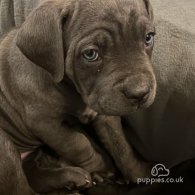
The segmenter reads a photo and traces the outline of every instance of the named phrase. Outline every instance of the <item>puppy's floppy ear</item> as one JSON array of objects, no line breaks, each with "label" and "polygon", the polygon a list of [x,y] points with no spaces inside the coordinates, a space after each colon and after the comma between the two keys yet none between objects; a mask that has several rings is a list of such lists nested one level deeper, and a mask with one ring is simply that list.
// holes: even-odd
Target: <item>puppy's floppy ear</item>
[{"label": "puppy's floppy ear", "polygon": [[145,4],[146,8],[147,11],[150,19],[152,22],[154,19],[152,6],[149,0],[143,0]]},{"label": "puppy's floppy ear", "polygon": [[26,21],[22,26],[18,32],[16,39],[16,44],[24,55],[34,63],[40,66],[48,71],[53,77],[56,82],[60,82],[64,76],[64,64],[65,62],[64,57],[63,38],[62,27],[64,19],[67,15],[69,5],[63,5],[57,1],[49,1],[44,3],[30,14]]}]

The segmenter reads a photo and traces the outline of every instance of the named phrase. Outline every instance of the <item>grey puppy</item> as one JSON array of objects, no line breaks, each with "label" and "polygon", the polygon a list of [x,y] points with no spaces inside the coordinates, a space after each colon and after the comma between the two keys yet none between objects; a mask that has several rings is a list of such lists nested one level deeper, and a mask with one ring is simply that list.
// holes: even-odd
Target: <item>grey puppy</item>
[{"label": "grey puppy", "polygon": [[[91,143],[82,131],[73,129],[68,124],[70,117],[78,118],[83,122],[89,122],[84,119],[91,118],[94,127],[103,144],[111,155],[126,179],[135,181],[136,178],[145,176],[146,172],[145,164],[137,160],[123,133],[119,116],[126,115],[151,105],[154,99],[156,90],[156,82],[150,61],[153,45],[154,30],[152,9],[148,0],[120,0],[97,1],[87,0],[81,1],[75,0],[46,1],[32,12],[20,29],[13,31],[2,40],[0,47],[0,83],[1,89],[0,94],[1,102],[0,126],[10,137],[15,144],[20,153],[33,150],[45,144],[51,148],[59,155],[75,166],[83,167],[74,170],[80,175],[82,183],[91,179],[89,173],[107,169],[106,160],[93,148]],[[69,183],[66,177],[58,188],[62,187]],[[76,187],[81,185],[73,180]],[[56,186],[60,183],[56,179]]]}]

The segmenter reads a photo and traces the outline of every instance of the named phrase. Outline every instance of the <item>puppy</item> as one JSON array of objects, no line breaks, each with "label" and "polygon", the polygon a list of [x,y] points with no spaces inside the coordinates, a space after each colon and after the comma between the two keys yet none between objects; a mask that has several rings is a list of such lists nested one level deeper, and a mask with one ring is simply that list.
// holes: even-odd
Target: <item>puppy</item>
[{"label": "puppy", "polygon": [[[150,60],[152,52],[155,30],[154,30],[152,9],[148,0],[125,0],[121,1],[115,0],[103,1],[81,0],[59,0],[45,2],[32,12],[20,29],[12,31],[0,44],[0,84],[1,88],[0,95],[1,100],[0,109],[0,126],[10,137],[20,152],[31,151],[43,145],[47,145],[51,148],[60,156],[75,166],[83,168],[82,174],[85,181],[90,180],[90,176],[87,172],[91,172],[105,170],[107,166],[102,156],[92,146],[90,141],[80,129],[72,129],[68,124],[71,117],[87,122],[82,119],[88,109],[97,114],[92,114],[92,125],[104,146],[112,156],[116,164],[127,180],[143,176],[147,172],[144,163],[137,160],[122,131],[120,116],[128,114],[151,105],[155,97],[156,83]],[[67,183],[63,181],[59,187],[56,179],[56,187],[63,188]]]}]

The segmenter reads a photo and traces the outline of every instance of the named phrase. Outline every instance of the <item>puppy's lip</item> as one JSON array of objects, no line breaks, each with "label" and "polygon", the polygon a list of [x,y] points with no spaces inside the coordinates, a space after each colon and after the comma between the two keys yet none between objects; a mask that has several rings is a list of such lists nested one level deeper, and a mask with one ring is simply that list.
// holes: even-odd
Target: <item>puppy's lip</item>
[{"label": "puppy's lip", "polygon": [[151,106],[154,102],[155,98],[153,98],[150,96],[149,96],[146,101],[139,105],[139,109],[146,109]]},{"label": "puppy's lip", "polygon": [[[131,100],[126,99],[126,102],[124,99],[124,111],[121,111],[120,108],[117,112],[116,110],[118,109],[113,109],[113,107],[109,108],[111,109],[106,109],[103,102],[104,102],[101,97],[100,97],[90,105],[89,106],[99,114],[104,114],[112,116],[112,115],[119,116],[126,116],[133,113],[137,112],[139,110],[148,108],[154,101],[152,90],[150,90],[149,94],[142,101],[138,102],[134,102]],[[127,109],[125,108],[130,107]]]},{"label": "puppy's lip", "polygon": [[98,103],[98,113],[101,114],[105,114],[106,112],[106,115],[115,116],[126,116],[135,112],[138,110],[139,110],[139,105],[137,104],[131,104],[131,108],[130,110],[132,111],[116,111],[118,112],[114,111],[110,111],[113,109],[106,110],[108,109],[105,109],[99,101],[97,101]]}]

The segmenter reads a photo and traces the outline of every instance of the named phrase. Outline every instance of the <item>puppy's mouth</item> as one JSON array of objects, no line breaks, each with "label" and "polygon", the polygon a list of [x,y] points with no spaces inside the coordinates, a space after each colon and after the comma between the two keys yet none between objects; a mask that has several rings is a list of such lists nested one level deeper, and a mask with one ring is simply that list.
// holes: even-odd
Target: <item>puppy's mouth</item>
[{"label": "puppy's mouth", "polygon": [[147,104],[147,102],[143,103],[133,103],[126,105],[122,104],[124,105],[119,104],[118,106],[115,106],[115,104],[113,101],[113,105],[107,102],[97,101],[96,104],[92,105],[91,108],[92,108],[97,112],[100,114],[108,115],[113,116],[123,116],[128,115],[137,111],[140,109],[143,109],[148,107]]},{"label": "puppy's mouth", "polygon": [[112,95],[114,96],[103,94],[105,95],[100,96],[94,101],[89,106],[93,109],[100,114],[116,116],[125,116],[133,113],[139,110],[146,109],[154,102],[155,95],[155,91],[153,90],[151,90],[146,96],[139,100],[137,99],[127,99],[126,97],[122,97],[119,95]]},{"label": "puppy's mouth", "polygon": [[[156,94],[156,82],[155,78],[142,80],[138,79],[134,79],[133,81],[131,77],[128,81],[128,83],[124,84],[124,80],[123,78],[122,82],[117,82],[117,84],[112,85],[114,84],[108,83],[107,85],[103,84],[96,87],[94,91],[91,92],[89,96],[86,97],[87,102],[86,100],[88,106],[100,114],[114,116],[125,116],[133,113],[139,110],[146,109],[150,106],[151,106],[154,101]],[[140,74],[138,78],[141,78]],[[131,83],[136,82],[133,84]]]}]

